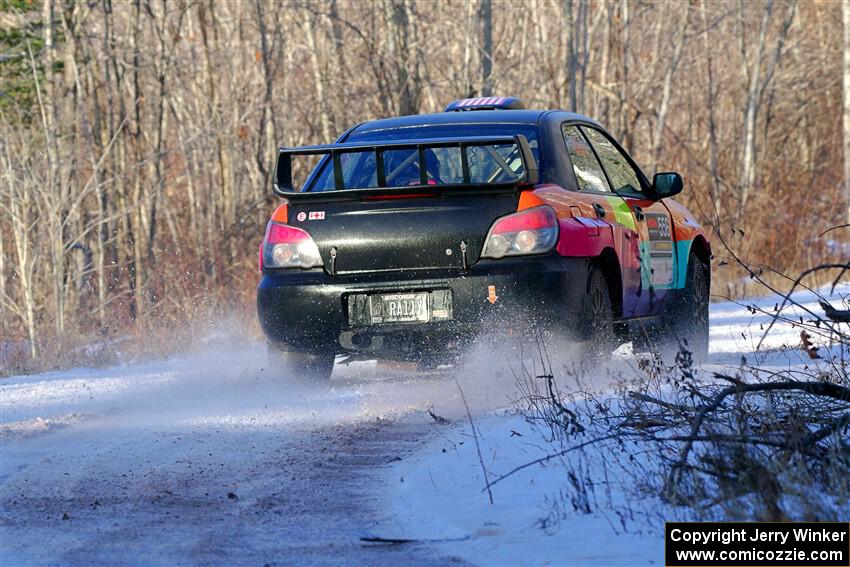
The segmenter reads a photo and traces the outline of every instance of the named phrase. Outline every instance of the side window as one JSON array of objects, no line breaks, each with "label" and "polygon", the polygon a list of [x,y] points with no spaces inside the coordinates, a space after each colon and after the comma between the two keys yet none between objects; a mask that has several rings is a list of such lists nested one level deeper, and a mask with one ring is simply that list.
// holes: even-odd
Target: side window
[{"label": "side window", "polygon": [[616,192],[621,192],[633,193],[642,191],[638,175],[625,156],[600,132],[592,128],[583,127],[582,130],[587,136],[600,159],[607,174]]},{"label": "side window", "polygon": [[578,184],[578,189],[606,192],[610,190],[603,171],[588,142],[575,125],[563,125],[562,130]]}]

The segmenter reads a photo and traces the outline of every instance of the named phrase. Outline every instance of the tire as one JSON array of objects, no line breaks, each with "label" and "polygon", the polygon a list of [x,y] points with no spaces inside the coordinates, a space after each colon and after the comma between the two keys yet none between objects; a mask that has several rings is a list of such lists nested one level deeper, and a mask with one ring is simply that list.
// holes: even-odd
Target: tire
[{"label": "tire", "polygon": [[588,276],[588,281],[579,324],[580,340],[585,343],[585,350],[590,359],[597,360],[610,356],[616,346],[615,341],[612,306],[607,282],[601,269],[596,266],[591,266]]},{"label": "tire", "polygon": [[710,274],[709,267],[692,253],[689,259],[685,286],[677,300],[673,304],[669,314],[671,322],[670,328],[674,339],[678,348],[685,347],[691,352],[694,362],[701,362],[706,360],[708,356],[709,340],[709,318]]},{"label": "tire", "polygon": [[330,381],[336,355],[335,350],[325,345],[318,346],[310,351],[296,350],[286,345],[269,341],[267,351],[268,367],[274,374],[290,381],[302,381],[314,383],[326,383]]}]

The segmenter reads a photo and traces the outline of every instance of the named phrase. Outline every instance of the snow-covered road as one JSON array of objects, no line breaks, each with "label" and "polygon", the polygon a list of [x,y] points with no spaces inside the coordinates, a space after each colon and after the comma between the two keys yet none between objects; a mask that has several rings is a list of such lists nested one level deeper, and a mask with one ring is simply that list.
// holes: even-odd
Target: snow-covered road
[{"label": "snow-covered road", "polygon": [[[319,564],[434,563],[433,553],[413,546],[402,548],[361,546],[359,537],[391,530],[393,519],[380,507],[380,470],[407,456],[435,433],[433,421],[425,411],[437,401],[450,418],[460,416],[457,389],[445,376],[420,375],[409,368],[362,363],[337,367],[331,388],[291,384],[268,375],[262,344],[237,344],[219,337],[201,351],[170,361],[105,369],[83,369],[4,379],[0,386],[0,565],[187,564],[257,565]],[[506,391],[468,384],[477,411],[487,411],[508,403]]]},{"label": "snow-covered road", "polygon": [[[539,503],[533,490],[525,500],[525,515],[510,507],[483,509],[471,443],[462,446],[465,412],[454,380],[445,375],[421,375],[408,368],[361,363],[337,368],[331,387],[295,385],[268,375],[262,345],[221,337],[209,341],[203,349],[172,360],[104,369],[81,369],[0,380],[0,562],[1,566],[127,564],[139,565],[442,564],[449,560],[500,563],[499,558],[561,563],[563,540],[529,532]],[[507,354],[490,348],[476,354],[459,377],[472,410],[495,439],[514,417],[494,418],[492,412],[508,405],[515,389]],[[741,307],[726,303],[712,306],[712,363],[736,362],[753,344],[748,334],[764,322]],[[360,536],[465,537],[489,525],[499,525],[483,544],[363,546]],[[772,341],[796,344],[799,332],[780,329]],[[459,424],[448,429],[435,423],[427,412],[429,408]],[[653,545],[641,547],[641,563],[662,559]],[[607,524],[583,519],[576,527],[605,530]],[[514,456],[500,444],[501,468]],[[763,363],[791,364],[786,353]],[[524,547],[552,551],[530,557]],[[521,521],[522,538],[509,533]]]}]

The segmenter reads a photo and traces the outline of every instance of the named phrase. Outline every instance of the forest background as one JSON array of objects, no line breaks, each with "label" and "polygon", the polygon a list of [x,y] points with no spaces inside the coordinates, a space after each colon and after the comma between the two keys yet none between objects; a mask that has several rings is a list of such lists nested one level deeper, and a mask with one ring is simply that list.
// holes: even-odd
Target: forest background
[{"label": "forest background", "polygon": [[[750,265],[792,274],[812,265],[850,258],[850,72],[850,0],[712,0],[650,1],[532,0],[345,0],[268,2],[261,0],[0,0],[0,373],[109,359],[118,350],[167,352],[223,326],[258,334],[254,309],[258,245],[276,200],[271,193],[270,175],[277,146],[331,142],[350,125],[378,117],[440,111],[451,99],[492,94],[521,97],[528,107],[573,109],[601,121],[637,159],[648,175],[661,170],[679,170],[687,182],[681,199]],[[714,296],[737,298],[748,292],[748,274],[724,262],[726,251],[715,245]]]}]

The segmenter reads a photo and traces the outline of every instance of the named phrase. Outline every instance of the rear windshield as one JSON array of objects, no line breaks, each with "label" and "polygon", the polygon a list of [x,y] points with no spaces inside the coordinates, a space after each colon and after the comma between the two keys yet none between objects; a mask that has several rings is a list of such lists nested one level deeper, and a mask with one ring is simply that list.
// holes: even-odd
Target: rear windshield
[{"label": "rear windshield", "polygon": [[[504,136],[525,135],[540,169],[540,157],[537,127],[533,125],[513,124],[453,124],[422,126],[359,132],[353,132],[344,142],[371,142],[478,136]],[[492,183],[509,182],[522,176],[522,163],[515,144],[468,147],[470,178],[471,183]],[[463,182],[460,148],[455,147],[426,149],[426,175],[428,184],[454,184]],[[384,151],[384,166],[387,186],[400,187],[421,183],[416,151],[411,148]],[[377,187],[377,173],[374,151],[346,153],[341,156],[344,184],[345,189]],[[312,192],[333,191],[335,187],[333,172],[329,159],[325,157],[319,165],[319,173],[305,190]]]}]

